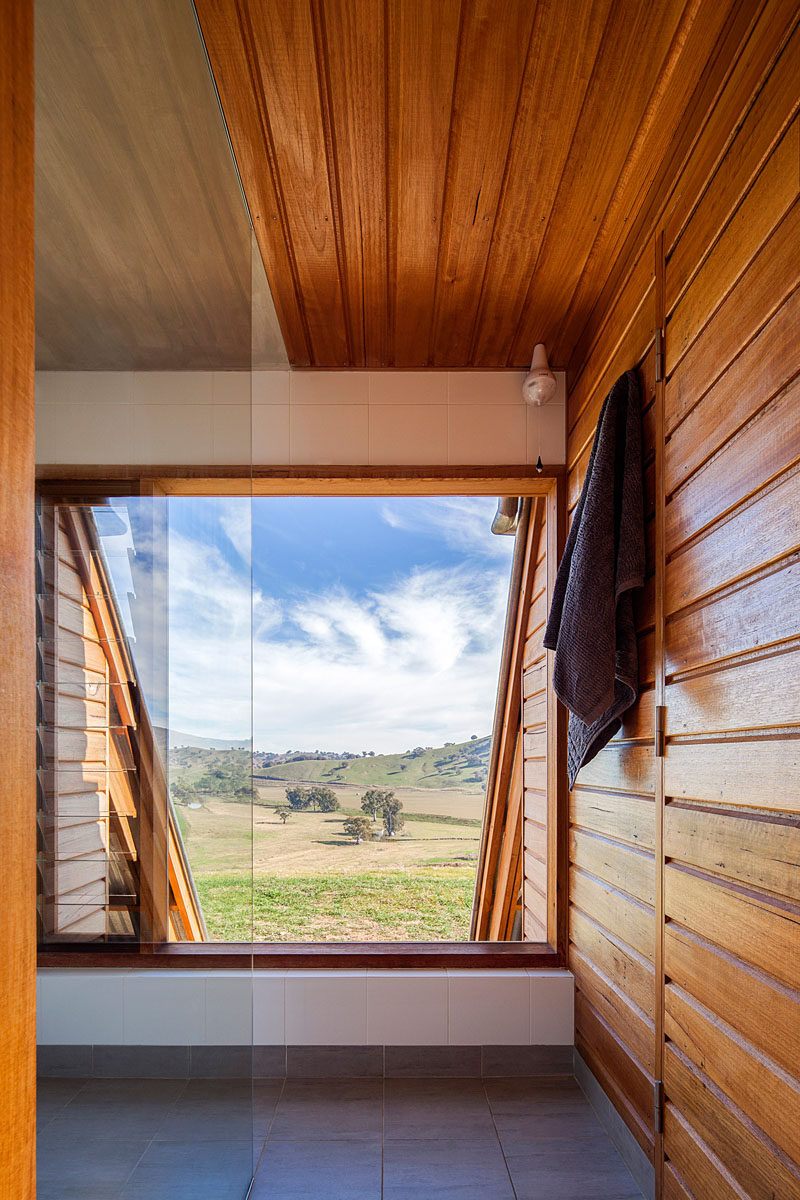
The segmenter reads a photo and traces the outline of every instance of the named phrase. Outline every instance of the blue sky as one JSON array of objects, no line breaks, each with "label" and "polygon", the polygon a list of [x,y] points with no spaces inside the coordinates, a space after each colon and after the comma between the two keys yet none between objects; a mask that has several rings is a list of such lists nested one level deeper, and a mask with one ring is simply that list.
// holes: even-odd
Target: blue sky
[{"label": "blue sky", "polygon": [[169,499],[170,726],[182,732],[229,738],[248,737],[252,718],[254,746],[264,750],[313,749],[391,752],[490,732],[514,540],[489,533],[496,502],[488,497],[363,498],[267,497],[252,499]]}]

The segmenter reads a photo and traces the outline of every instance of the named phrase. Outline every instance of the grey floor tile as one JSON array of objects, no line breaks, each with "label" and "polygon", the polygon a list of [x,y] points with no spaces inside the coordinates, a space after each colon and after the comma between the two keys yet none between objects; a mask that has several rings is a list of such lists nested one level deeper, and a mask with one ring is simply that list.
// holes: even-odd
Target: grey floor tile
[{"label": "grey floor tile", "polygon": [[177,1172],[185,1172],[187,1176],[213,1175],[222,1178],[231,1173],[241,1177],[246,1170],[248,1177],[252,1174],[252,1144],[250,1140],[200,1143],[193,1141],[151,1142],[136,1169],[155,1168]]},{"label": "grey floor tile", "polygon": [[506,1154],[523,1153],[529,1145],[540,1140],[597,1138],[606,1136],[595,1114],[588,1108],[532,1111],[528,1110],[514,1113],[494,1113],[494,1123],[500,1141]]},{"label": "grey floor tile", "polygon": [[93,1049],[91,1045],[39,1045],[37,1051],[37,1071],[40,1077],[53,1077],[62,1076],[73,1077],[90,1076],[93,1072]]},{"label": "grey floor tile", "polygon": [[253,1152],[250,1142],[231,1142],[199,1143],[195,1141],[151,1143],[120,1193],[121,1200],[241,1200],[249,1185],[253,1169]]},{"label": "grey floor tile", "polygon": [[383,1077],[383,1046],[287,1046],[286,1051],[286,1073],[289,1078],[316,1078],[327,1077],[334,1078]]},{"label": "grey floor tile", "polygon": [[389,1077],[479,1077],[481,1073],[481,1046],[458,1047],[454,1046],[385,1046],[384,1051],[385,1075]]},{"label": "grey floor tile", "polygon": [[190,1050],[188,1046],[98,1046],[93,1046],[92,1061],[92,1072],[95,1076],[116,1078],[127,1077],[172,1079],[189,1077]]},{"label": "grey floor tile", "polygon": [[533,1077],[555,1075],[567,1077],[572,1075],[573,1045],[559,1046],[482,1046],[481,1061],[482,1074],[487,1077],[500,1076],[529,1076]]},{"label": "grey floor tile", "polygon": [[188,1085],[184,1078],[174,1079],[146,1078],[94,1078],[87,1081],[85,1085],[76,1095],[72,1102],[76,1105],[103,1103],[111,1105],[151,1104],[166,1105],[171,1104],[182,1095]]},{"label": "grey floor tile", "polygon": [[54,1182],[45,1182],[37,1180],[36,1200],[117,1200],[120,1194],[120,1183],[109,1185],[94,1184],[89,1180],[83,1179],[77,1182],[68,1182],[61,1180]]},{"label": "grey floor tile", "polygon": [[345,1139],[337,1141],[268,1142],[257,1171],[251,1200],[381,1200],[381,1144]]},{"label": "grey floor tile", "polygon": [[559,1104],[572,1101],[588,1103],[582,1090],[574,1079],[557,1077],[502,1077],[484,1079],[484,1087],[490,1103],[493,1107],[502,1103],[522,1103],[529,1102],[545,1104]]},{"label": "grey floor tile", "polygon": [[251,1046],[192,1046],[190,1053],[190,1076],[198,1078],[236,1079],[249,1080],[253,1077],[253,1056]]},{"label": "grey floor tile", "polygon": [[79,1140],[69,1135],[60,1136],[52,1135],[47,1128],[38,1139],[37,1152],[37,1178],[43,1184],[53,1185],[62,1182],[68,1185],[83,1183],[88,1186],[105,1187],[115,1184],[121,1185],[135,1168],[148,1146],[147,1140],[116,1139],[97,1140],[86,1137]]},{"label": "grey floor tile", "polygon": [[205,1142],[252,1141],[255,1129],[253,1114],[249,1106],[243,1107],[233,1104],[212,1104],[187,1107],[178,1102],[168,1113],[155,1132],[155,1140],[159,1142],[184,1141]]},{"label": "grey floor tile", "polygon": [[380,1140],[382,1131],[382,1105],[383,1081],[369,1079],[347,1080],[334,1079],[302,1080],[287,1079],[270,1129],[270,1141],[308,1139],[317,1141],[341,1139]]},{"label": "grey floor tile", "polygon": [[507,1154],[508,1167],[518,1200],[641,1200],[641,1193],[613,1146],[603,1133],[594,1138],[579,1139],[571,1144],[565,1139],[539,1140],[525,1154]]},{"label": "grey floor tile", "polygon": [[492,1117],[481,1080],[466,1079],[388,1079],[385,1084],[384,1097],[384,1138],[392,1140],[432,1140],[447,1138],[496,1141],[497,1137]]},{"label": "grey floor tile", "polygon": [[384,1148],[383,1200],[438,1200],[445,1197],[456,1197],[460,1200],[514,1200],[514,1193],[499,1144],[492,1146],[486,1143],[458,1140],[387,1141]]},{"label": "grey floor tile", "polygon": [[114,1200],[244,1200],[249,1186],[249,1181],[231,1179],[201,1179],[188,1182],[183,1179],[176,1179],[172,1173],[160,1171],[156,1169],[148,1169],[141,1171],[137,1171],[121,1190],[114,1193]]},{"label": "grey floor tile", "polygon": [[87,1082],[85,1078],[40,1078],[37,1082],[37,1097],[36,1101],[37,1115],[37,1128],[42,1129],[76,1097]]}]

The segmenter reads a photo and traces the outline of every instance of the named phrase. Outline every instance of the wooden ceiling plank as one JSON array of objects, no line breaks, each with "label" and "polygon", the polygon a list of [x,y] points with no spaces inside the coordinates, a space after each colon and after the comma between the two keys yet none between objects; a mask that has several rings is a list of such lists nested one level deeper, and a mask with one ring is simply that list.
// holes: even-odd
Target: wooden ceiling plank
[{"label": "wooden ceiling plank", "polygon": [[600,224],[608,208],[647,109],[653,91],[686,7],[685,0],[667,0],[653,7],[616,0],[599,49],[583,109],[574,134],[537,266],[510,351],[509,365],[528,363],[535,343],[553,344],[587,261]]},{"label": "wooden ceiling plank", "polygon": [[289,361],[293,366],[310,366],[312,359],[311,336],[307,322],[296,261],[289,237],[285,201],[278,187],[269,123],[264,104],[264,97],[256,83],[256,72],[251,45],[247,40],[236,8],[227,0],[195,0],[195,5],[245,193],[258,245],[267,275]]},{"label": "wooden ceiling plank", "polygon": [[387,0],[388,80],[388,176],[390,312],[390,361],[397,367],[429,366],[429,338],[433,322],[436,270],[444,198],[446,170],[462,8],[461,0],[439,0],[435,5],[423,0]]},{"label": "wooden ceiling plank", "polygon": [[287,227],[295,259],[311,342],[312,364],[322,366],[348,366],[352,364],[338,246],[334,183],[330,178],[318,56],[311,5],[283,0],[265,5],[249,3],[247,7],[257,77],[269,123],[277,183],[284,200]]},{"label": "wooden ceiling plank", "polygon": [[445,201],[436,277],[436,295],[430,359],[437,366],[464,366],[469,359],[473,325],[501,192],[536,9],[534,5],[519,3],[498,5],[492,0],[473,0],[466,9],[461,36],[447,167]]},{"label": "wooden ceiling plank", "polygon": [[624,244],[627,229],[643,205],[663,157],[665,145],[669,145],[683,118],[695,89],[701,78],[736,3],[731,0],[697,0],[686,7],[663,68],[660,72],[633,145],[618,179],[615,190],[599,229],[583,272],[552,348],[553,361],[568,362],[572,347],[592,308],[595,297]]},{"label": "wooden ceiling plank", "polygon": [[[231,135],[246,193],[258,196],[262,178],[269,170],[280,207],[278,212],[253,213],[256,228],[265,221],[280,223],[294,267],[292,278],[274,277],[269,260],[265,265],[274,292],[296,285],[309,336],[311,365],[340,366],[351,365],[336,229],[335,196],[328,168],[327,135],[323,114],[317,47],[311,5],[283,0],[265,5],[224,0],[199,0],[198,12],[226,114],[231,91],[245,91],[239,98],[241,119],[231,123]],[[248,143],[254,147],[253,156],[247,156]]]},{"label": "wooden ceiling plank", "polygon": [[388,351],[388,268],[386,170],[386,81],[384,0],[318,0],[315,6],[318,27],[324,50],[324,67],[327,85],[332,156],[328,167],[335,182],[341,225],[341,253],[353,365],[386,367]]},{"label": "wooden ceiling plank", "polygon": [[568,0],[562,3],[551,0],[539,3],[510,150],[505,181],[485,271],[471,354],[473,365],[485,367],[505,364],[509,357],[513,336],[524,306],[574,132],[579,119],[612,0]]}]

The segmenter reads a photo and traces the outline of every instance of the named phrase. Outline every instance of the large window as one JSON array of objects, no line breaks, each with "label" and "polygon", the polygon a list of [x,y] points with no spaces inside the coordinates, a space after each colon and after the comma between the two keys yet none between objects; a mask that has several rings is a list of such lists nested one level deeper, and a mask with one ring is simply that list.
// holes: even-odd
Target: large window
[{"label": "large window", "polygon": [[100,503],[42,503],[40,511],[40,696],[41,929],[44,940],[241,941],[284,942],[458,942],[469,938],[492,752],[492,728],[515,538],[491,535],[494,499],[478,496],[115,497]]}]

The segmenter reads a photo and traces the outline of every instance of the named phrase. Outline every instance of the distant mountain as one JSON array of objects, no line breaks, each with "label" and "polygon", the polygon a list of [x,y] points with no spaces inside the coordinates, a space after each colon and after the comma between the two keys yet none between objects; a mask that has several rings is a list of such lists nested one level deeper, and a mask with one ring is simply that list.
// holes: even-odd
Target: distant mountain
[{"label": "distant mountain", "polygon": [[[218,738],[208,738],[185,733],[170,728],[169,733],[169,745],[170,749],[182,747],[217,750],[249,750],[251,743],[249,738],[229,740]],[[157,735],[163,735],[163,729],[157,729]]]}]

